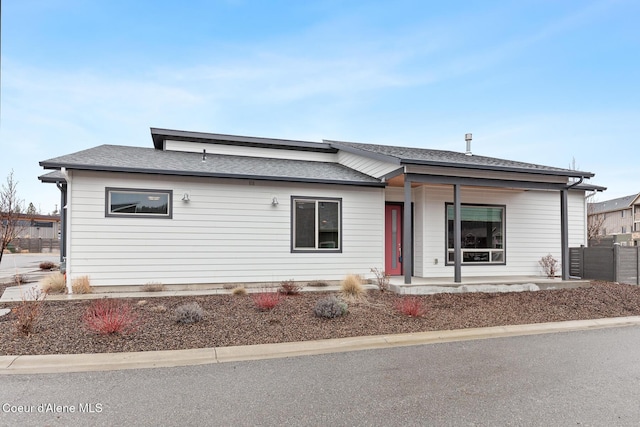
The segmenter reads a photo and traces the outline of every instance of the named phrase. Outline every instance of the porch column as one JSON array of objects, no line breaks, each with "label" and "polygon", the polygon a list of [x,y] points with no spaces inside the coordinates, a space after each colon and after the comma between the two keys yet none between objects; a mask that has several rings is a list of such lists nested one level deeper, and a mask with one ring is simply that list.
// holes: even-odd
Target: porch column
[{"label": "porch column", "polygon": [[404,284],[411,284],[412,272],[412,230],[411,223],[412,213],[411,209],[412,205],[411,181],[405,173],[404,182],[404,193],[403,224],[402,263],[404,271]]},{"label": "porch column", "polygon": [[461,214],[460,191],[460,184],[454,184],[454,228],[453,232],[454,248],[454,283],[461,283],[461,264],[462,260],[461,249]]},{"label": "porch column", "polygon": [[560,211],[561,215],[561,260],[562,280],[568,280],[570,275],[570,268],[568,238],[568,189],[562,189],[560,193],[561,197],[561,207]]}]

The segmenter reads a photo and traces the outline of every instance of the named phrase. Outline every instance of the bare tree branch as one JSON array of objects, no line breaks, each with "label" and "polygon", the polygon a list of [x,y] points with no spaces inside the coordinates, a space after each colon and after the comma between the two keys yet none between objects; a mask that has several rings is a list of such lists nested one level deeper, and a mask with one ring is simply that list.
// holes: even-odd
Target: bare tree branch
[{"label": "bare tree branch", "polygon": [[9,245],[24,229],[29,224],[30,218],[24,215],[24,201],[18,198],[17,191],[17,186],[18,182],[14,179],[13,169],[6,178],[6,183],[2,185],[0,192],[0,262],[1,262],[4,251]]}]

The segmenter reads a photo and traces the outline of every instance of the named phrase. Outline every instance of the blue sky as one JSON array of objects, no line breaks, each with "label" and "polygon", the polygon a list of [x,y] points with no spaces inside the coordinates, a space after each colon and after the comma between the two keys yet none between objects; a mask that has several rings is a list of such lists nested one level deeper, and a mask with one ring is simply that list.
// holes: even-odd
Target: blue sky
[{"label": "blue sky", "polygon": [[640,137],[640,33],[637,22],[640,6],[636,0],[604,1],[403,1],[200,1],[180,2],[122,1],[6,0],[2,2],[0,146],[0,180],[14,169],[20,197],[49,213],[60,200],[56,186],[38,183],[39,161],[104,144],[152,147],[149,127],[317,141],[329,139],[465,151],[464,133],[472,132],[474,154],[569,168],[574,158],[578,169],[596,173],[592,182],[609,188],[598,201],[640,192],[638,144]]}]

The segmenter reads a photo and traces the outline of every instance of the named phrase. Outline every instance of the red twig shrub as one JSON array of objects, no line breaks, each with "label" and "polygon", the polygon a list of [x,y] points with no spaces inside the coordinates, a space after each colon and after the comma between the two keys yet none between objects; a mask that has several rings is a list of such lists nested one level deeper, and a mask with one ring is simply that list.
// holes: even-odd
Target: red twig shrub
[{"label": "red twig shrub", "polygon": [[405,315],[412,317],[422,317],[425,313],[425,309],[423,303],[421,299],[417,297],[406,297],[406,296],[399,299],[396,303],[396,309]]},{"label": "red twig shrub", "polygon": [[125,334],[135,332],[139,324],[138,316],[132,311],[132,307],[127,303],[117,299],[101,299],[93,302],[84,313],[83,320],[87,328],[92,331],[105,335],[110,334]]},{"label": "red twig shrub", "polygon": [[272,309],[280,302],[281,298],[280,293],[276,292],[263,291],[252,295],[253,300],[256,306],[261,310],[268,310]]}]

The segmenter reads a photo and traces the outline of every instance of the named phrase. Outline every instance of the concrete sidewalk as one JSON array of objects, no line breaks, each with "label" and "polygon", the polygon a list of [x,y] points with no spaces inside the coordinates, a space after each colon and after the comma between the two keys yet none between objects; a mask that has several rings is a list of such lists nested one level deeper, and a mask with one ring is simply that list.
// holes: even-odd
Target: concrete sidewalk
[{"label": "concrete sidewalk", "polygon": [[430,344],[450,342],[540,334],[640,325],[640,316],[574,321],[464,329],[456,330],[332,339],[301,342],[167,351],[157,351],[129,353],[75,354],[66,355],[0,356],[0,375],[100,371],[184,366],[300,356]]}]

